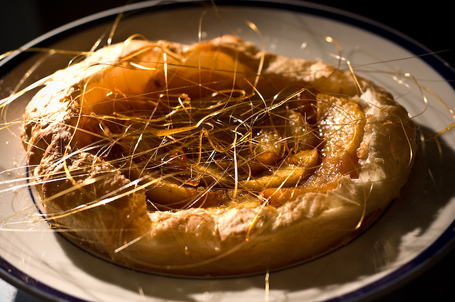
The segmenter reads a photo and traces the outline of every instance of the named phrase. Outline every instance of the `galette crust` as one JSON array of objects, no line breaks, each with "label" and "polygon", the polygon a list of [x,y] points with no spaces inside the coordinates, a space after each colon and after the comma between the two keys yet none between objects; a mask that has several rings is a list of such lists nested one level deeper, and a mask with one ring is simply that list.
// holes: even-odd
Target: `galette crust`
[{"label": "galette crust", "polygon": [[[102,72],[112,62],[116,62],[136,51],[150,46],[151,42],[133,40],[104,48],[88,56],[86,60],[55,73],[34,97],[26,108],[24,128],[22,137],[38,192],[51,223],[70,239],[92,252],[122,265],[142,270],[174,275],[201,276],[223,276],[256,273],[288,266],[317,257],[346,243],[373,223],[382,213],[393,199],[398,197],[411,169],[414,149],[415,128],[404,108],[398,104],[388,92],[365,79],[358,77],[355,82],[352,73],[338,70],[324,63],[284,57],[258,51],[254,45],[234,37],[221,37],[208,42],[220,48],[224,53],[236,55],[247,66],[263,59],[263,74],[284,75],[290,81],[304,81],[311,84],[315,89],[337,95],[347,95],[358,103],[364,112],[366,121],[361,145],[358,151],[359,157],[358,178],[343,176],[335,189],[324,192],[310,192],[294,196],[278,208],[264,204],[253,208],[245,207],[193,208],[177,211],[147,211],[145,189],[122,175],[113,165],[99,157],[79,149],[74,140],[74,126],[78,111],[71,97],[81,82]],[[176,53],[183,52],[191,46],[162,41],[152,43],[165,44]]]}]

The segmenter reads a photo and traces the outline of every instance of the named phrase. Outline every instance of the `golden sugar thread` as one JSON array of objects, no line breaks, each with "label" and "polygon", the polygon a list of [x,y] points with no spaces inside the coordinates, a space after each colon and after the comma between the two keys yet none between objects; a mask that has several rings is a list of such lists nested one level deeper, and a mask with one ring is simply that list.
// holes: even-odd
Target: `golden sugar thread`
[{"label": "golden sugar thread", "polygon": [[[185,65],[183,58],[160,44],[163,62],[157,62],[157,67],[151,67],[144,62],[132,60],[149,50],[145,48],[122,57],[118,63],[107,63],[113,67],[119,67],[129,70],[153,71],[157,68],[162,68],[164,73],[164,86],[159,98],[148,95],[131,95],[122,91],[105,89],[106,96],[115,96],[112,101],[128,103],[144,98],[156,107],[144,116],[134,116],[136,108],[123,112],[85,114],[83,110],[88,107],[85,98],[92,90],[104,88],[100,86],[90,89],[88,80],[74,99],[81,102],[76,119],[70,144],[76,143],[76,132],[94,138],[94,143],[86,146],[78,151],[93,153],[111,163],[126,175],[141,157],[148,157],[146,163],[139,167],[139,177],[128,185],[105,196],[95,198],[87,188],[99,181],[104,177],[92,178],[79,183],[69,165],[72,158],[78,154],[70,148],[65,148],[61,162],[64,166],[62,175],[53,175],[52,181],[69,180],[75,186],[43,200],[44,204],[75,190],[79,190],[90,198],[90,202],[69,210],[40,217],[41,220],[58,219],[110,203],[134,193],[152,188],[159,182],[177,182],[180,187],[198,187],[199,182],[204,190],[196,195],[182,207],[203,206],[209,199],[208,192],[223,182],[231,185],[221,185],[222,189],[232,190],[233,199],[240,198],[244,190],[260,202],[256,216],[250,222],[244,243],[220,256],[187,267],[209,263],[236,251],[260,234],[268,226],[257,226],[264,209],[270,206],[269,200],[253,190],[245,190],[242,175],[246,179],[254,178],[254,169],[270,170],[272,177],[279,168],[265,162],[256,163],[254,158],[244,154],[244,150],[253,151],[258,145],[258,137],[255,123],[263,118],[270,121],[266,128],[276,134],[280,132],[278,119],[288,124],[291,119],[285,115],[293,109],[293,105],[301,94],[309,93],[316,100],[311,87],[305,87],[289,92],[278,93],[271,98],[265,95],[258,86],[264,75],[265,54],[261,55],[252,79],[239,70],[241,63],[238,56],[233,59],[235,66],[231,69],[212,70],[199,62],[198,66]],[[200,78],[189,83],[188,87],[195,86],[212,91],[211,100],[215,103],[203,108],[193,105],[194,100],[187,95],[175,94],[169,85],[172,77],[171,69],[179,66],[200,71],[207,70],[232,75],[232,85],[241,79],[247,83],[247,89],[238,89],[233,86],[222,90],[212,89],[209,82],[204,88]],[[357,88],[362,92],[361,84],[355,72],[359,67],[343,56],[340,43],[328,35],[324,41],[336,45],[336,53],[332,54],[339,61],[331,76],[341,70],[341,62],[346,63]],[[2,115],[6,120],[6,109],[16,100],[30,91],[49,82],[53,76],[49,76],[21,90],[22,80],[17,86],[17,92],[1,101]],[[281,166],[299,148],[290,146],[293,137],[284,135],[271,144],[282,145],[279,155],[269,155],[279,157]],[[411,75],[404,72],[404,77],[414,82],[420,91],[425,108],[420,114],[427,110],[428,100],[424,93],[430,93],[455,118],[454,112],[445,102]],[[89,52],[73,52],[33,48],[25,51],[81,56],[89,55],[100,46],[100,38]],[[108,155],[116,148],[127,150],[128,138],[132,140],[130,154],[125,154],[125,159],[111,159]],[[375,184],[371,184],[370,190],[365,193],[362,214],[355,229],[360,228],[364,222],[368,198]],[[107,39],[107,45],[111,44],[123,16],[119,14],[114,22]],[[114,250],[118,254],[143,239],[148,234],[142,234]],[[265,40],[256,24],[246,20],[247,25],[262,41],[261,51],[265,52]],[[98,130],[83,129],[83,119],[98,120]],[[142,144],[149,139],[154,139],[160,143],[152,149],[143,148]],[[162,172],[159,178],[146,177],[150,168]],[[435,139],[454,127],[455,122],[431,137]],[[202,42],[203,14],[199,22],[198,40]],[[29,184],[21,184],[0,191],[4,192],[24,188]],[[133,35],[124,42],[125,46],[134,39],[147,39],[139,35]],[[238,124],[222,127],[224,122],[221,118],[229,115],[229,122]],[[278,190],[284,187],[289,175],[270,196],[274,197]],[[168,206],[170,211],[179,211],[168,205],[161,205],[149,200],[158,210],[158,206]],[[6,129],[19,122],[6,122],[1,128]],[[269,276],[267,272],[266,279],[266,298],[269,290]],[[169,111],[160,117],[157,112],[165,107]],[[188,166],[181,164],[178,159],[188,158]],[[312,131],[315,136],[319,136],[317,122]],[[218,136],[230,135],[231,140],[226,142]],[[99,141],[106,140],[109,147],[104,149]],[[109,130],[109,126],[122,128],[117,132]],[[244,102],[251,102],[247,110],[241,106]],[[321,139],[315,147],[321,149],[324,143]],[[410,165],[415,155],[410,147]],[[211,166],[218,174],[206,173]],[[167,166],[177,170],[169,172],[164,171]],[[178,121],[183,117],[187,118],[191,123]],[[407,125],[400,122],[405,134]],[[229,113],[244,109],[241,113]],[[30,72],[22,78],[29,78]],[[12,182],[6,180],[3,186]],[[299,180],[293,187],[298,188]],[[215,104],[218,97],[222,100]],[[360,123],[357,119],[351,123]],[[178,104],[171,104],[175,99]],[[26,180],[18,177],[17,181]],[[35,67],[43,63],[37,62]],[[127,62],[127,66],[119,65]],[[66,229],[61,232],[72,231]]]}]

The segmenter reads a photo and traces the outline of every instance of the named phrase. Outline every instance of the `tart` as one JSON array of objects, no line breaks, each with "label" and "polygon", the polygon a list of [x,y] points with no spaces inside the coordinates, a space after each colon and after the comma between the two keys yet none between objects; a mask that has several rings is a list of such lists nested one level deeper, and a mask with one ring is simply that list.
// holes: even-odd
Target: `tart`
[{"label": "tart", "polygon": [[222,36],[213,40],[187,45],[166,41],[129,40],[103,48],[90,54],[83,60],[53,74],[26,107],[22,137],[37,190],[51,226],[78,245],[92,253],[129,268],[180,276],[228,276],[258,273],[285,267],[318,257],[347,243],[376,221],[405,184],[413,164],[416,128],[405,109],[384,89],[350,71],[340,70],[327,64],[260,51],[254,44],[232,36]]}]

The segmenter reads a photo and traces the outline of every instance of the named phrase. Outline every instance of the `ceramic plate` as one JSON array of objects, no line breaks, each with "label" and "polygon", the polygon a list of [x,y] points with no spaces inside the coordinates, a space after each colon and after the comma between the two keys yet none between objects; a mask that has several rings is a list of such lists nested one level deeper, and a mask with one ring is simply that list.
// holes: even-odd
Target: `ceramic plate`
[{"label": "ceramic plate", "polygon": [[[1,89],[3,97],[64,66],[75,56],[75,52],[89,50],[99,41],[105,44],[118,13],[123,13],[113,37],[113,43],[139,33],[152,40],[162,39],[190,43],[230,33],[255,43],[266,50],[287,56],[326,61],[347,69],[349,63],[356,72],[387,88],[410,113],[421,127],[425,139],[421,143],[416,165],[402,198],[394,202],[381,219],[366,232],[348,245],[314,261],[265,275],[224,279],[190,279],[159,276],[126,269],[101,260],[79,249],[49,229],[45,221],[36,220],[35,192],[28,186],[24,152],[19,137],[21,115],[31,94],[26,94],[12,103],[2,113],[3,120],[0,135],[0,276],[17,286],[47,299],[61,299],[73,301],[263,301],[343,301],[370,297],[414,274],[452,241],[454,236],[455,188],[450,182],[455,178],[455,139],[451,131],[441,133],[455,122],[450,108],[455,108],[455,92],[446,79],[455,79],[454,72],[434,55],[418,57],[429,52],[418,44],[383,26],[340,11],[301,2],[236,1],[220,2],[215,9],[210,1],[194,3],[153,1],[132,5],[91,16],[58,29],[26,45],[66,51],[18,53],[3,61],[1,72],[5,76]],[[22,84],[21,78],[30,68],[34,68]],[[438,140],[429,139],[439,133]]]}]

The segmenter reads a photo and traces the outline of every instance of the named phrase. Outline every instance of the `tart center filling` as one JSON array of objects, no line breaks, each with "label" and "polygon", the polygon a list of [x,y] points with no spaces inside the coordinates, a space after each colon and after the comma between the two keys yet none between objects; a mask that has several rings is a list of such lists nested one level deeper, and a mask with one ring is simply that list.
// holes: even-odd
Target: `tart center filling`
[{"label": "tart center filling", "polygon": [[194,207],[208,207],[238,205],[253,206],[268,202],[271,206],[280,206],[292,197],[295,190],[323,192],[335,188],[340,177],[348,175],[352,178],[357,177],[357,150],[362,143],[365,118],[362,108],[353,100],[320,93],[304,82],[289,81],[284,75],[260,74],[260,60],[253,66],[245,64],[235,55],[226,53],[209,44],[201,44],[178,55],[164,46],[157,46],[152,49],[141,50],[94,76],[78,88],[82,92],[75,101],[79,104],[74,123],[76,129],[75,142],[79,147],[108,160],[130,179],[147,185],[146,194],[152,210],[173,210]]}]

